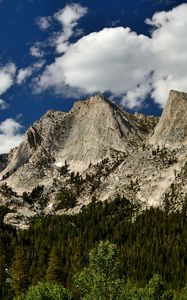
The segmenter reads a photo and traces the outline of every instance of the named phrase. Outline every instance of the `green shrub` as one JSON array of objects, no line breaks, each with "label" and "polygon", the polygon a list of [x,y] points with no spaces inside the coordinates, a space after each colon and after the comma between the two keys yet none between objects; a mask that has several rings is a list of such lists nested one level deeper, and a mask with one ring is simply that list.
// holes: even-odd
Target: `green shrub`
[{"label": "green shrub", "polygon": [[66,188],[62,187],[59,191],[56,196],[56,199],[58,203],[57,204],[56,209],[67,209],[75,207],[75,206],[77,202],[76,198],[73,192],[69,190]]},{"label": "green shrub", "polygon": [[52,284],[40,282],[35,286],[31,286],[26,293],[26,294],[14,299],[15,300],[71,300],[72,298],[70,295],[63,286],[56,284]]}]

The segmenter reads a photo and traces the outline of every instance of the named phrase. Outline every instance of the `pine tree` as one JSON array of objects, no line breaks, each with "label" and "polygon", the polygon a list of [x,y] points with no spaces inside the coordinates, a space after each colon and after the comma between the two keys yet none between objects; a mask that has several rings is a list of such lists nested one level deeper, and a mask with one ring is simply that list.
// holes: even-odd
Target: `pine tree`
[{"label": "pine tree", "polygon": [[[48,262],[49,253],[48,246],[45,245],[45,242],[42,246],[39,242],[39,245],[36,246],[40,248],[39,249],[37,253],[37,259],[36,257],[34,261],[32,261],[31,267],[30,271],[31,269],[32,284],[35,284],[39,282],[39,281],[43,281],[45,277],[46,273],[47,266]],[[51,243],[51,241],[48,241],[48,243]]]},{"label": "pine tree", "polygon": [[28,285],[28,277],[29,263],[27,254],[23,246],[18,246],[16,249],[12,265],[11,272],[11,282],[12,288],[15,293],[16,296],[19,295],[27,289]]},{"label": "pine tree", "polygon": [[49,282],[53,283],[60,282],[62,281],[63,273],[61,263],[61,255],[59,251],[56,247],[53,247],[51,251],[49,256],[49,260],[48,267],[46,273],[46,280]]}]

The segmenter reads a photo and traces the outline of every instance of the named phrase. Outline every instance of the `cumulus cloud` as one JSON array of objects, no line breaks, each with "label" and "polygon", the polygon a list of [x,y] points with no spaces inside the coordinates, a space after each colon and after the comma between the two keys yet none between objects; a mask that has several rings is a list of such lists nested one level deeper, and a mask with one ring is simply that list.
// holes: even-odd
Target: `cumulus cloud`
[{"label": "cumulus cloud", "polygon": [[[19,145],[22,139],[22,136],[20,132],[22,127],[18,122],[11,118],[4,120],[0,125],[0,153],[6,153],[10,151],[13,148]],[[4,66],[0,66],[0,96],[8,90],[13,84],[15,80],[16,68],[15,64],[11,63],[8,64]],[[8,104],[2,99],[0,99],[0,110],[3,110],[7,108]]]},{"label": "cumulus cloud", "polygon": [[[187,37],[186,33],[187,23],[187,4],[182,4],[168,12],[164,11],[154,14],[152,18],[146,20],[147,26],[150,26],[151,32],[150,37],[143,35],[139,35],[128,28],[119,27],[113,28],[106,28],[98,32],[95,32],[81,38],[73,44],[68,46],[64,54],[57,58],[51,65],[47,66],[45,70],[38,81],[38,90],[44,90],[48,88],[54,88],[56,92],[60,93],[63,87],[75,90],[83,94],[109,91],[114,95],[120,96],[123,104],[131,108],[141,105],[145,96],[150,95],[162,107],[165,103],[170,89],[175,89],[187,92]],[[59,49],[64,47],[64,41],[59,41]]]},{"label": "cumulus cloud", "polygon": [[187,37],[185,33],[187,26],[187,3],[179,6],[168,12],[161,12],[154,15],[152,19],[145,20],[147,24],[151,25],[155,29],[152,33],[152,38],[151,49],[153,58],[156,62],[157,68],[156,66],[152,84],[153,86],[153,90],[152,95],[155,100],[163,106],[166,100],[166,96],[170,89],[174,89],[183,91],[187,92],[187,75],[186,71],[187,65]]},{"label": "cumulus cloud", "polygon": [[16,67],[15,64],[11,63],[10,63],[6,65],[1,67],[0,65],[0,95],[1,95],[7,91],[12,85],[13,84],[16,71]]},{"label": "cumulus cloud", "polygon": [[16,147],[20,144],[22,140],[22,136],[20,132],[22,127],[20,124],[13,119],[9,118],[10,119],[7,119],[1,123],[0,124],[0,153],[5,153],[9,152],[12,148]]},{"label": "cumulus cloud", "polygon": [[[135,32],[131,32],[129,28],[120,28],[107,28],[97,33],[93,33],[80,39],[78,42],[71,46],[63,56],[56,59],[54,63],[47,67],[40,79],[39,85],[44,89],[55,86],[58,89],[65,84],[75,88],[79,88],[82,92],[89,93],[93,93],[98,91],[103,92],[110,90],[116,94],[123,93],[125,84],[131,89],[145,79],[145,72],[148,73],[151,71],[150,67],[148,63],[144,65],[144,71],[142,68],[142,61],[140,61],[139,56],[143,57],[145,61],[151,59],[150,45],[150,39],[142,35],[138,36]],[[135,55],[132,50],[133,47],[138,48],[140,52]],[[132,72],[133,64],[136,71]],[[125,60],[125,56],[129,59]]]},{"label": "cumulus cloud", "polygon": [[[147,80],[147,75],[151,73],[153,66],[149,64],[152,55],[150,47],[151,39],[143,35],[138,35],[130,30],[129,28],[117,27],[115,28],[106,28],[99,32],[95,32],[83,37],[76,43],[70,46],[64,55],[56,59],[54,63],[47,67],[40,79],[39,86],[41,89],[45,89],[49,87],[55,87],[56,91],[60,91],[62,86],[66,85],[72,88],[77,88],[82,94],[87,93],[101,92],[110,91],[114,94],[119,95],[123,95],[125,91],[129,91],[129,99],[132,98],[132,92],[136,86],[137,91],[135,95],[142,93],[142,89],[150,90],[150,86],[146,84]],[[136,54],[133,49],[139,49]],[[137,99],[132,99],[135,104]],[[130,105],[130,101],[126,102]],[[143,64],[143,62],[148,62]]]},{"label": "cumulus cloud", "polygon": [[30,66],[26,68],[21,68],[18,73],[16,80],[17,84],[21,84],[26,81],[26,79],[32,75],[33,73],[34,72],[35,72],[41,69],[45,63],[45,60],[40,60],[42,61],[39,61]]},{"label": "cumulus cloud", "polygon": [[59,33],[55,39],[56,47],[56,49],[58,53],[62,53],[66,51],[68,47],[69,43],[68,41],[70,37],[74,34],[74,29],[78,24],[78,20],[82,17],[87,13],[87,8],[82,6],[79,4],[74,3],[72,4],[66,5],[65,8],[64,8],[56,13],[55,13],[54,17],[62,26],[62,32]]},{"label": "cumulus cloud", "polygon": [[147,82],[145,82],[137,86],[132,90],[127,91],[126,95],[124,96],[122,96],[121,103],[122,105],[132,109],[136,107],[137,107],[141,106],[144,101],[147,94],[151,92],[151,86],[150,81],[151,80],[147,79]]},{"label": "cumulus cloud", "polygon": [[46,40],[42,42],[36,42],[30,49],[30,55],[37,58],[42,58],[46,54],[46,48],[48,49],[48,53],[50,52],[49,49],[55,49],[55,53],[61,54],[65,52],[68,48],[70,44],[70,39],[72,36],[77,37],[83,35],[84,32],[82,28],[78,28],[78,21],[87,13],[88,9],[76,3],[70,3],[72,4],[67,4],[64,8],[58,11],[51,16],[43,17],[39,17],[36,19],[36,23],[41,30],[44,31],[48,29],[54,23],[60,25],[60,30],[55,32]]}]

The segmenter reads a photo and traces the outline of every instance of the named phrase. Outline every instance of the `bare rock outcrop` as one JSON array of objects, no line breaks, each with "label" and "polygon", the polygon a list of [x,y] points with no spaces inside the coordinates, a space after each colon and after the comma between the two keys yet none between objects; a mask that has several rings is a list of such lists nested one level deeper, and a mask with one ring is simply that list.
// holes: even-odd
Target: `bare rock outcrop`
[{"label": "bare rock outcrop", "polygon": [[135,114],[129,114],[109,101],[103,95],[96,95],[85,101],[77,101],[71,111],[67,113],[51,110],[46,113],[41,119],[33,124],[27,131],[23,141],[13,155],[9,163],[0,175],[3,176],[7,174],[6,182],[17,192],[29,191],[38,184],[49,185],[55,176],[56,169],[62,166],[67,161],[72,171],[84,172],[89,166],[98,163],[107,157],[112,158],[115,153],[124,154],[129,153],[133,151],[141,145],[152,131],[157,122],[156,118]]},{"label": "bare rock outcrop", "polygon": [[[48,111],[42,118],[31,126],[26,133],[22,143],[18,148],[13,150],[10,155],[2,157],[1,172],[2,184],[7,183],[17,194],[16,199],[22,199],[23,205],[14,213],[10,213],[5,219],[6,223],[12,224],[17,227],[29,226],[29,218],[34,215],[41,214],[68,214],[77,213],[93,199],[104,201],[112,201],[117,195],[124,196],[132,201],[136,201],[141,205],[142,209],[152,205],[166,207],[170,209],[179,209],[187,197],[187,94],[171,90],[166,106],[160,119],[142,114],[130,114],[111,102],[101,95],[94,96],[84,101],[76,101],[71,111],[67,113],[53,110]],[[76,203],[73,207],[66,209],[59,208],[56,196],[61,189],[73,195]],[[21,196],[24,191],[30,192],[38,185],[44,185],[44,198],[37,198],[26,204]],[[8,200],[2,198],[3,203]]]},{"label": "bare rock outcrop", "polygon": [[169,145],[174,146],[178,144],[187,142],[187,94],[185,93],[172,90],[170,91],[168,100],[162,115],[156,127],[153,135],[150,139],[150,143],[152,144]]},{"label": "bare rock outcrop", "polygon": [[5,169],[8,163],[8,161],[9,155],[7,154],[0,154],[0,172],[4,170],[2,169]]}]

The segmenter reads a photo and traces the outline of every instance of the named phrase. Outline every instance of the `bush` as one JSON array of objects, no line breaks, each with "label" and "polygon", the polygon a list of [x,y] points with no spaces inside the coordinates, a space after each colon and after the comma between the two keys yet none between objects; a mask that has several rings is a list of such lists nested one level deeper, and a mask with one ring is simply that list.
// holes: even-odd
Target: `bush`
[{"label": "bush", "polygon": [[28,290],[26,294],[14,299],[15,300],[72,300],[72,298],[70,295],[63,286],[56,284],[52,284],[39,282],[36,286],[31,286]]},{"label": "bush", "polygon": [[69,170],[69,164],[68,166],[67,161],[65,161],[65,163],[60,169],[60,175],[62,176],[66,176],[64,175],[68,174]]},{"label": "bush", "polygon": [[33,189],[30,195],[31,198],[33,199],[37,199],[41,197],[43,193],[44,187],[45,186],[41,186],[39,185],[34,188]]},{"label": "bush", "polygon": [[121,288],[122,282],[119,276],[119,264],[117,258],[117,253],[116,246],[108,242],[103,242],[101,241],[96,249],[94,249],[90,252],[89,259],[89,266],[81,272],[75,276],[75,284],[82,296],[82,299],[89,300],[95,299],[106,300],[111,299],[115,300],[119,299],[119,296],[121,292]]},{"label": "bush", "polygon": [[30,204],[33,204],[35,201],[43,199],[43,196],[44,186],[41,186],[39,185],[35,187],[30,194],[26,192],[23,192],[22,196],[23,200]]},{"label": "bush", "polygon": [[58,203],[56,207],[56,209],[67,209],[75,207],[75,206],[77,202],[76,198],[73,192],[72,192],[66,188],[64,188],[62,187],[59,191],[56,196],[56,201],[57,199]]},{"label": "bush", "polygon": [[0,192],[3,196],[8,197],[15,196],[17,195],[16,192],[13,191],[12,188],[7,185],[7,183],[5,183],[1,185],[0,188]]}]

